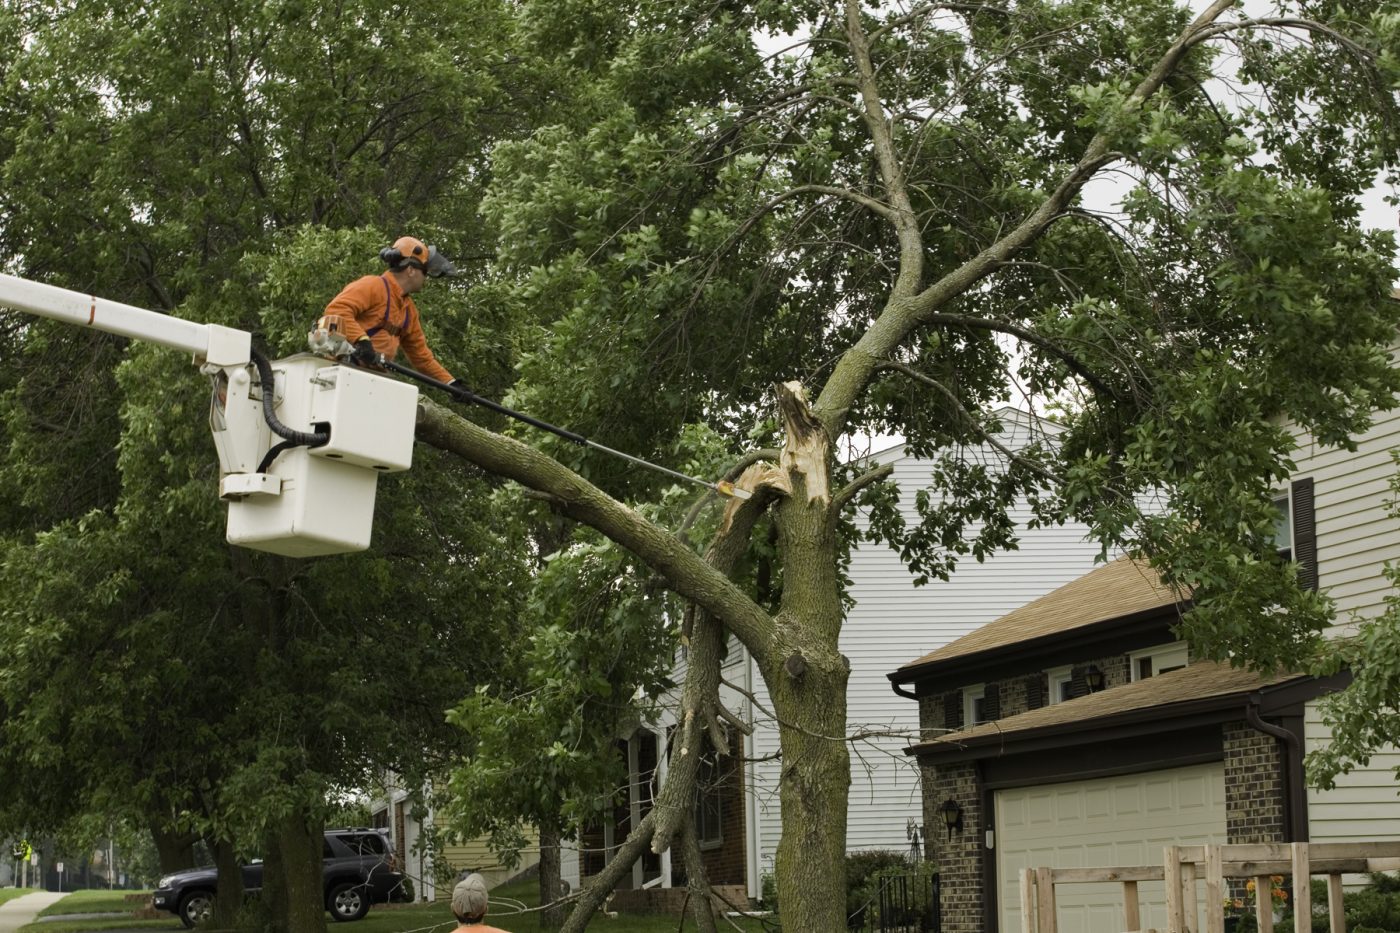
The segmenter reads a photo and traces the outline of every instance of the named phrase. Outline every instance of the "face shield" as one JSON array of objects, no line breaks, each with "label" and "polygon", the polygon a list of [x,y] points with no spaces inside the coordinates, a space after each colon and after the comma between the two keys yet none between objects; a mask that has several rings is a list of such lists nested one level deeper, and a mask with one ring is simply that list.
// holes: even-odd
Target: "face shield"
[{"label": "face shield", "polygon": [[428,246],[428,259],[425,269],[426,275],[430,277],[447,277],[455,274],[455,269],[449,260],[438,252],[436,246]]}]

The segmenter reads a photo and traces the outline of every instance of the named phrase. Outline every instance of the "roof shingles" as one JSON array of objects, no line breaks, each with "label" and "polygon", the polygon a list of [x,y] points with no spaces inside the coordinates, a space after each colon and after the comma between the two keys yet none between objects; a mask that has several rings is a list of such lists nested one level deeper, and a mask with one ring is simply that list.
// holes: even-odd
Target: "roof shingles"
[{"label": "roof shingles", "polygon": [[999,649],[1009,645],[1155,609],[1163,609],[1184,601],[1182,597],[1164,585],[1149,567],[1125,557],[1113,561],[910,663],[903,665],[902,670]]}]

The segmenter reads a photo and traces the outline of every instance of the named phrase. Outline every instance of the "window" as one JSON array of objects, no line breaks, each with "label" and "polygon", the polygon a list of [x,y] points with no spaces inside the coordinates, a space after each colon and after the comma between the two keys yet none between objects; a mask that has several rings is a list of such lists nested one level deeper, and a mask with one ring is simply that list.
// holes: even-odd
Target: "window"
[{"label": "window", "polygon": [[1186,667],[1189,659],[1186,642],[1177,642],[1171,644],[1158,646],[1128,654],[1132,678],[1134,682]]},{"label": "window", "polygon": [[1070,666],[1065,666],[1047,671],[1049,691],[1048,703],[1053,704],[1063,702],[1072,698],[1072,670]]},{"label": "window", "polygon": [[965,728],[988,721],[985,685],[978,685],[971,687],[965,688],[963,692],[963,722]]},{"label": "window", "polygon": [[1274,499],[1273,503],[1276,513],[1272,540],[1280,556],[1285,560],[1291,560],[1293,547],[1292,512],[1290,496],[1285,494]]},{"label": "window", "polygon": [[711,753],[699,761],[696,776],[696,795],[694,820],[697,838],[700,848],[707,849],[719,846],[723,843],[722,829],[724,776]]},{"label": "window", "polygon": [[1273,543],[1282,559],[1296,562],[1299,582],[1303,587],[1315,590],[1318,586],[1318,561],[1314,498],[1314,480],[1310,476],[1292,481],[1287,489],[1279,492],[1272,501],[1276,512]]}]

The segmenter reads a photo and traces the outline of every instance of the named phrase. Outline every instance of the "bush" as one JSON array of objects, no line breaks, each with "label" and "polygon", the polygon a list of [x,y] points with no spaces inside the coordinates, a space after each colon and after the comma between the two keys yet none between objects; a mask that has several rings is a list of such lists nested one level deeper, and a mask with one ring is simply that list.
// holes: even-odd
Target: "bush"
[{"label": "bush", "polygon": [[873,849],[868,852],[854,852],[846,856],[846,916],[848,925],[855,927],[864,925],[865,919],[879,911],[879,889],[883,880],[892,876],[909,873],[913,868],[902,852],[890,852],[884,849]]},{"label": "bush", "polygon": [[[1344,895],[1346,929],[1355,933],[1400,933],[1400,879],[1393,875],[1374,873],[1367,887]],[[1313,915],[1309,929],[1315,933],[1326,933],[1330,928],[1328,919],[1326,886],[1324,882],[1314,880],[1312,887]],[[1294,918],[1290,912],[1276,927],[1277,933],[1295,933]]]}]

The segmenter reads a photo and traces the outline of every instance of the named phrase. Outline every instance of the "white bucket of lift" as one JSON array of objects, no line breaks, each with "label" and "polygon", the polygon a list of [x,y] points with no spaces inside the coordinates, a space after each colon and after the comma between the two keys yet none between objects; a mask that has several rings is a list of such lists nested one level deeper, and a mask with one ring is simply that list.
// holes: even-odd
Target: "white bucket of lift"
[{"label": "white bucket of lift", "polygon": [[[229,501],[227,536],[229,543],[288,556],[305,557],[366,550],[370,543],[378,474],[407,470],[411,465],[418,390],[413,386],[303,353],[274,363],[278,419],[289,429],[306,432],[330,430],[330,442],[318,448],[296,447],[282,452],[262,475],[256,472],[230,473],[221,480],[221,496]],[[230,395],[228,419],[233,430],[244,424],[253,400],[261,407],[260,387],[253,385],[236,419],[233,391]]]}]

